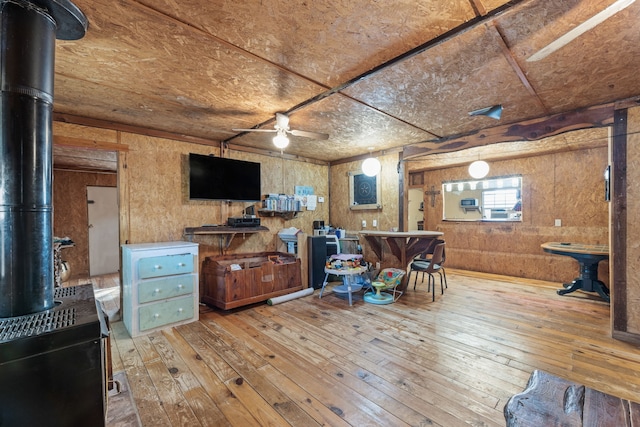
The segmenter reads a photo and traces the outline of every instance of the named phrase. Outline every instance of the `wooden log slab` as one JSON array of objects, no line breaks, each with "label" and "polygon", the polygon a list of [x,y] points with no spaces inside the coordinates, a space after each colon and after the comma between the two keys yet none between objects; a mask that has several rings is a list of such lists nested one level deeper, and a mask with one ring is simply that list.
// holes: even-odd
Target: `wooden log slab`
[{"label": "wooden log slab", "polygon": [[505,406],[504,413],[507,427],[531,427],[550,426],[577,427],[581,426],[616,427],[640,427],[640,404],[603,393],[542,371],[536,370],[532,374],[524,391],[511,397]]}]

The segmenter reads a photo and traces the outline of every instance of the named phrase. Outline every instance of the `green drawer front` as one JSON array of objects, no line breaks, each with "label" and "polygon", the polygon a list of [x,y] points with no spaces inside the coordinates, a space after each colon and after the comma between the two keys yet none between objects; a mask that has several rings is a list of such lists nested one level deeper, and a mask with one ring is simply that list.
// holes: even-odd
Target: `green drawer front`
[{"label": "green drawer front", "polygon": [[140,283],[138,289],[138,302],[143,303],[175,297],[181,295],[192,294],[194,287],[195,275],[191,274],[187,275],[175,276],[147,281]]},{"label": "green drawer front", "polygon": [[147,278],[165,276],[189,273],[194,271],[193,254],[182,254],[178,255],[169,255],[145,258],[141,258],[138,263],[139,274],[140,278]]},{"label": "green drawer front", "polygon": [[193,296],[151,304],[139,307],[138,313],[139,317],[139,329],[142,331],[174,323],[192,318],[194,314],[194,307]]}]

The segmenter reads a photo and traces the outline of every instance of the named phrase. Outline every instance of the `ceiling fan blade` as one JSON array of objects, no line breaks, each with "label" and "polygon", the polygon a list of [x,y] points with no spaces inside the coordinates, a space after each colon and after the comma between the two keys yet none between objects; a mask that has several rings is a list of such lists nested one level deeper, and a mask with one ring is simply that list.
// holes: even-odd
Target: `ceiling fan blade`
[{"label": "ceiling fan blade", "polygon": [[320,133],[307,131],[299,130],[292,130],[288,132],[292,134],[292,135],[297,136],[305,137],[320,140],[325,140],[329,138],[329,135],[324,133]]},{"label": "ceiling fan blade", "polygon": [[242,129],[234,128],[233,131],[238,132],[269,132],[273,133],[278,131],[274,129]]},{"label": "ceiling fan blade", "polygon": [[286,115],[282,113],[276,113],[276,127],[279,129],[289,130],[289,117]]},{"label": "ceiling fan blade", "polygon": [[541,60],[545,58],[549,55],[560,49],[578,37],[632,4],[636,0],[618,0],[597,14],[582,23],[552,42],[529,57],[526,61],[529,62],[533,62]]}]

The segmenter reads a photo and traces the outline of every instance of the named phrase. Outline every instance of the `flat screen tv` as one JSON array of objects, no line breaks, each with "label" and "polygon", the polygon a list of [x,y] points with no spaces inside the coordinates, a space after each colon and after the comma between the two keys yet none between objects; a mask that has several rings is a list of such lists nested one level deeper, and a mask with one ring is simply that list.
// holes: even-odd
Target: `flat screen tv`
[{"label": "flat screen tv", "polygon": [[189,198],[193,200],[214,200],[255,202],[261,200],[260,163],[189,153]]}]

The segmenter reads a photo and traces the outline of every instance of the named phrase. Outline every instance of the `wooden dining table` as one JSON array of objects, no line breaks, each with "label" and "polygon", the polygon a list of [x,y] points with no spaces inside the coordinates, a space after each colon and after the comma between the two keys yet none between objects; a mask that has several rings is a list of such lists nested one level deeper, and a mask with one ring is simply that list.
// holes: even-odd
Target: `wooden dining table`
[{"label": "wooden dining table", "polygon": [[605,301],[610,302],[609,289],[603,282],[598,279],[598,265],[600,261],[605,260],[609,258],[609,249],[608,245],[602,244],[588,244],[565,242],[546,242],[541,245],[543,251],[553,254],[568,256],[574,258],[579,264],[579,276],[570,283],[563,284],[563,289],[558,289],[557,294],[562,295],[573,292],[579,289],[589,292],[596,292]]},{"label": "wooden dining table", "polygon": [[384,247],[388,248],[392,255],[399,261],[401,268],[406,268],[409,261],[413,259],[418,254],[422,253],[429,248],[433,241],[442,237],[444,233],[436,231],[417,230],[417,231],[396,232],[392,231],[361,231],[360,234],[367,242],[382,264],[384,257]]}]

